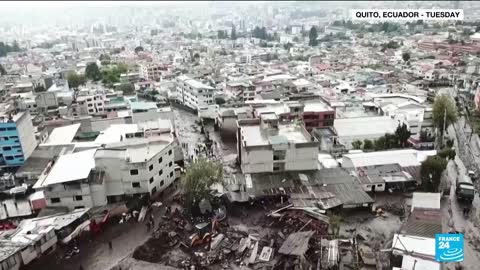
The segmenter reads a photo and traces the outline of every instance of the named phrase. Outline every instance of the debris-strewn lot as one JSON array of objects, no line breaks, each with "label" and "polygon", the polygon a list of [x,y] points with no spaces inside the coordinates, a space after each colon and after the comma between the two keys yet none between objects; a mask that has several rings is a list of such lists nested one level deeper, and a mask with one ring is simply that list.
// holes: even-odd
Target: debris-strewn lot
[{"label": "debris-strewn lot", "polygon": [[321,264],[324,270],[335,267],[342,269],[354,269],[358,267],[374,268],[377,264],[382,269],[389,269],[388,257],[378,251],[392,245],[388,241],[394,233],[399,230],[402,221],[400,217],[387,211],[398,212],[398,209],[384,209],[380,212],[372,212],[368,209],[349,210],[333,220],[328,216],[309,209],[294,209],[287,205],[274,204],[269,207],[251,206],[232,206],[227,219],[217,223],[216,220],[195,220],[188,218],[180,211],[174,211],[164,216],[148,241],[136,248],[130,259],[122,261],[116,269],[151,269],[155,266],[186,269],[314,269]]}]

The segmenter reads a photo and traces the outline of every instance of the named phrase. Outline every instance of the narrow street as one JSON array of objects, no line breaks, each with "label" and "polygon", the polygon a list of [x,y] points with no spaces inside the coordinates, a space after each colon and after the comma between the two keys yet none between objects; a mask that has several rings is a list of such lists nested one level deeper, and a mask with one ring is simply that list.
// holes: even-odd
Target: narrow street
[{"label": "narrow street", "polygon": [[[79,243],[80,253],[70,259],[57,259],[54,255],[46,256],[34,263],[29,264],[25,269],[30,270],[48,269],[51,270],[76,270],[82,267],[86,270],[108,270],[115,266],[119,261],[128,256],[133,252],[135,248],[143,243],[150,237],[151,233],[147,232],[146,222],[136,222],[132,223],[126,223],[109,226],[106,230],[101,232],[97,237]],[[164,209],[156,209],[154,214],[156,223],[160,220]],[[112,250],[109,249],[108,242],[112,241]]]},{"label": "narrow street", "polygon": [[[466,269],[478,269],[477,267],[480,263],[480,255],[478,249],[480,242],[480,235],[478,227],[474,226],[478,223],[479,207],[478,207],[480,199],[476,196],[472,206],[470,216],[465,218],[462,211],[467,205],[457,200],[455,194],[455,185],[452,184],[450,194],[448,198],[444,198],[441,202],[443,229],[444,232],[457,231],[464,233],[465,241],[465,253],[463,265]],[[455,162],[451,161],[447,167],[448,177],[452,183],[454,183],[458,173],[466,173],[465,167],[459,158],[457,156]],[[453,264],[447,264],[452,270],[454,266]]]},{"label": "narrow street", "polygon": [[[458,231],[464,233],[465,241],[465,253],[463,265],[466,269],[476,270],[480,264],[480,239],[479,220],[480,198],[476,195],[471,206],[471,212],[468,218],[463,216],[463,208],[469,206],[464,203],[457,200],[455,194],[455,183],[458,175],[467,173],[467,169],[464,164],[463,160],[469,160],[465,142],[465,135],[462,129],[456,127],[463,122],[459,122],[455,126],[450,126],[448,130],[448,134],[455,138],[454,142],[457,153],[455,160],[448,163],[447,170],[447,176],[451,183],[450,194],[447,199],[442,199],[441,206],[443,219],[443,228],[444,232],[453,231]],[[448,269],[454,269],[454,264],[446,264]]]}]

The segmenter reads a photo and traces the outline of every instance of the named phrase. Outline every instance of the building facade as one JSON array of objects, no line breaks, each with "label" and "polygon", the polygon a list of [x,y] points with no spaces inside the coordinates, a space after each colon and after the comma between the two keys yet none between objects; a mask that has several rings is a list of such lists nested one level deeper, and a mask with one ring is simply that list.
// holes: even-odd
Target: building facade
[{"label": "building facade", "polygon": [[218,110],[218,105],[215,104],[214,95],[215,89],[196,80],[189,78],[188,76],[182,75],[177,78],[176,96],[178,101],[182,104],[192,109],[197,111],[199,116],[202,117],[215,118],[217,114]]},{"label": "building facade", "polygon": [[253,173],[272,172],[289,171],[312,170],[318,169],[318,164],[319,142],[307,132],[303,126],[291,123],[285,124],[279,124],[279,118],[273,113],[269,113],[260,115],[260,119],[253,119],[237,120],[238,129],[237,134],[237,147],[238,159],[243,173]]},{"label": "building facade", "polygon": [[12,116],[4,115],[0,120],[0,167],[16,167],[22,165],[25,161],[32,153],[37,146],[37,142],[35,138],[35,134],[30,115],[28,111],[20,112]]}]

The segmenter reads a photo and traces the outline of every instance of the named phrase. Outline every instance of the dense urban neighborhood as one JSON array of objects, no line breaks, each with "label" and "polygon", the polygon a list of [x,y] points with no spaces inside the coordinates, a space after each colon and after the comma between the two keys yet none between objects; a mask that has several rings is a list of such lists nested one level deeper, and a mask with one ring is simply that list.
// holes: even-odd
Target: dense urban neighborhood
[{"label": "dense urban neighborhood", "polygon": [[[0,26],[0,270],[24,270],[277,269],[477,270],[480,264],[480,26],[480,3],[467,1],[407,2],[162,2],[86,3],[50,2],[0,3]],[[463,9],[464,20],[412,20],[374,22],[354,20],[350,11],[358,8]],[[436,256],[436,233],[464,236],[463,260],[441,263]]]}]

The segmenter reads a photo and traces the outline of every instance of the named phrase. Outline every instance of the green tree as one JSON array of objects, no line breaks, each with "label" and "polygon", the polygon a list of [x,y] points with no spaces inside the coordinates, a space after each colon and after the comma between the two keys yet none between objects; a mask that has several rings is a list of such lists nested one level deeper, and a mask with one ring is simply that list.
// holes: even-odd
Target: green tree
[{"label": "green tree", "polygon": [[84,85],[86,82],[87,81],[85,76],[83,75],[78,75],[77,73],[73,72],[72,72],[68,74],[67,79],[68,83],[70,88],[75,89],[79,89],[77,88],[81,85]]},{"label": "green tree", "polygon": [[226,37],[225,31],[223,30],[218,30],[217,33],[217,38],[220,39],[225,39]]},{"label": "green tree", "polygon": [[7,72],[4,67],[0,64],[0,76],[6,75],[7,73]]},{"label": "green tree", "polygon": [[144,51],[144,48],[141,46],[137,46],[134,50],[137,55],[140,51]]},{"label": "green tree", "polygon": [[404,122],[403,124],[398,126],[395,132],[395,135],[398,140],[399,144],[400,147],[402,148],[406,147],[408,143],[408,139],[410,138],[411,134],[406,124]]},{"label": "green tree", "polygon": [[96,63],[91,63],[87,65],[85,70],[85,74],[88,79],[95,81],[101,80],[102,79],[102,75]]},{"label": "green tree", "polygon": [[39,85],[35,87],[34,90],[35,93],[45,92],[46,90],[44,86],[43,85]]},{"label": "green tree", "polygon": [[408,52],[404,52],[402,55],[402,59],[406,62],[408,62],[410,59],[410,54]]},{"label": "green tree", "polygon": [[293,37],[292,41],[298,43],[299,42],[299,38],[295,36],[296,37]]},{"label": "green tree", "polygon": [[317,30],[313,25],[311,29],[310,28],[309,37],[309,46],[313,46],[312,47],[316,46],[318,42],[317,41],[318,35]]},{"label": "green tree", "polygon": [[444,127],[447,128],[457,120],[457,113],[454,101],[450,97],[445,95],[441,95],[436,97],[433,105],[432,112],[432,118],[434,126],[439,130],[442,137],[443,137]]},{"label": "green tree", "polygon": [[425,191],[432,192],[436,192],[438,191],[442,173],[446,169],[447,163],[446,159],[442,158],[438,156],[429,156],[421,165],[420,171],[420,175],[422,182],[422,186]]},{"label": "green tree", "polygon": [[222,97],[215,97],[215,102],[217,105],[221,105],[226,103],[225,99]]},{"label": "green tree", "polygon": [[331,234],[335,236],[338,236],[340,231],[340,225],[342,221],[342,217],[338,215],[333,215],[329,216],[329,225],[330,223],[329,229],[331,229]]},{"label": "green tree", "polygon": [[234,25],[232,25],[231,34],[230,36],[231,40],[236,40],[237,38],[236,29]]},{"label": "green tree", "polygon": [[353,148],[353,149],[357,150],[361,149],[362,145],[363,142],[359,140],[355,140],[351,143]]},{"label": "green tree", "polygon": [[285,50],[289,51],[291,47],[292,49],[293,45],[293,44],[289,42],[283,45],[283,46]]},{"label": "green tree", "polygon": [[135,93],[135,89],[133,84],[129,83],[124,83],[118,86],[118,90],[122,91],[123,93],[123,95],[131,95]]},{"label": "green tree", "polygon": [[449,148],[445,148],[440,151],[439,151],[437,155],[442,158],[449,160],[454,160],[456,153],[454,149]]},{"label": "green tree", "polygon": [[19,46],[17,41],[15,41],[14,40],[13,45],[9,45],[3,42],[0,42],[0,57],[6,56],[9,52],[19,52],[20,50]]},{"label": "green tree", "polygon": [[221,164],[205,159],[199,159],[188,167],[185,178],[183,182],[183,186],[185,203],[185,208],[190,209],[198,204],[202,199],[211,200],[212,198],[211,190],[211,186],[215,184],[221,184],[223,181],[223,168]]},{"label": "green tree", "polygon": [[376,140],[375,141],[374,147],[375,151],[379,151],[387,149],[386,148],[386,140],[385,136],[382,136],[380,137]]},{"label": "green tree", "polygon": [[371,140],[367,139],[365,139],[363,143],[363,149],[366,150],[373,150],[374,148],[374,144]]}]

